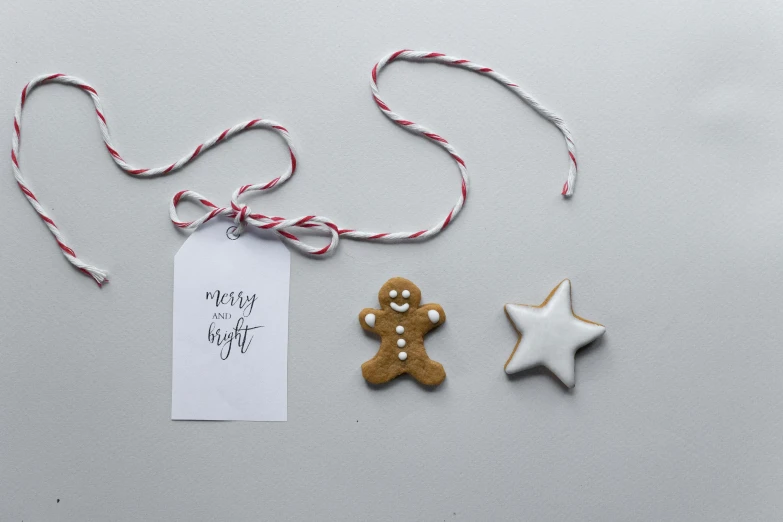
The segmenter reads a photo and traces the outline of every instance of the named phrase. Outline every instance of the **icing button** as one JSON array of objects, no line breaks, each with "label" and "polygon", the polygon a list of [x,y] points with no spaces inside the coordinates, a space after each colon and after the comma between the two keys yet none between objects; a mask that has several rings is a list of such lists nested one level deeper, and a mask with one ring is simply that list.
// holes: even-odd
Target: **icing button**
[{"label": "icing button", "polygon": [[407,358],[407,353],[405,352],[400,352],[398,355],[398,356],[401,361],[405,361]]},{"label": "icing button", "polygon": [[404,333],[404,327],[400,325],[396,327],[396,333],[401,335],[402,334]]},{"label": "icing button", "polygon": [[406,341],[403,339],[399,339],[397,342],[398,347],[400,348],[404,348],[406,345]]}]

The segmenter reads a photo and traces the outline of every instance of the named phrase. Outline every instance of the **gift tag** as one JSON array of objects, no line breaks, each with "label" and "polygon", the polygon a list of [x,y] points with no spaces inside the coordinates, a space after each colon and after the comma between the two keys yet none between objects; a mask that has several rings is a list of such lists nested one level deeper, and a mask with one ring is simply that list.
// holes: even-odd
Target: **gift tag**
[{"label": "gift tag", "polygon": [[285,421],[287,417],[287,358],[290,252],[272,233],[249,230],[237,238],[233,233],[235,228],[224,222],[215,222],[201,228],[188,238],[175,257],[173,337],[172,420],[193,420]]}]

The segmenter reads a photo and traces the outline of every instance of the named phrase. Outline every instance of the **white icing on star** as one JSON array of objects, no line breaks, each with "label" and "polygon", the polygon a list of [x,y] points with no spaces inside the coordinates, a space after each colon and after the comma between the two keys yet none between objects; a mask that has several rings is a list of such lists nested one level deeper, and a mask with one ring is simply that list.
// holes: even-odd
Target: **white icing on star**
[{"label": "white icing on star", "polygon": [[405,361],[407,358],[407,353],[403,351],[398,354],[398,358],[402,361]]},{"label": "white icing on star", "polygon": [[398,312],[406,312],[409,308],[409,303],[406,303],[402,305],[397,305],[396,303],[392,302],[391,301],[390,305],[392,309]]},{"label": "white icing on star", "polygon": [[405,329],[404,328],[404,327],[400,325],[396,327],[396,333],[401,335],[403,334]]},{"label": "white icing on star", "polygon": [[398,347],[400,348],[404,348],[406,345],[406,341],[403,339],[398,339],[397,342]]},{"label": "white icing on star", "polygon": [[389,292],[389,296],[392,298],[396,298],[398,294],[396,290],[392,290]]},{"label": "white icing on star", "polygon": [[440,319],[440,316],[438,311],[434,310],[429,310],[428,313],[428,317],[433,324],[438,323]]},{"label": "white icing on star", "polygon": [[568,388],[573,388],[575,384],[574,356],[576,351],[604,334],[606,327],[580,318],[574,315],[571,302],[571,282],[566,279],[560,283],[541,306],[534,306],[511,304],[504,305],[506,312],[520,335],[520,339],[505,366],[506,373],[510,374],[533,367],[543,365],[550,369]]},{"label": "white icing on star", "polygon": [[368,326],[372,328],[375,327],[376,319],[376,318],[375,314],[370,313],[365,316],[365,322]]},{"label": "white icing on star", "polygon": [[402,295],[403,298],[408,299],[410,296],[410,291],[408,290],[403,290]]}]

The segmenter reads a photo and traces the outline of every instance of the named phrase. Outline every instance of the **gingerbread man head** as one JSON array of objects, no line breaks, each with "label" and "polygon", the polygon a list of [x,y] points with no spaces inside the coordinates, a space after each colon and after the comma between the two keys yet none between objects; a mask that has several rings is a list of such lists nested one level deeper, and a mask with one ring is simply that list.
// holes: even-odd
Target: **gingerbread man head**
[{"label": "gingerbread man head", "polygon": [[387,281],[381,288],[378,295],[379,302],[383,310],[394,311],[400,313],[404,313],[418,308],[421,301],[421,291],[413,282],[401,277],[396,277]]}]

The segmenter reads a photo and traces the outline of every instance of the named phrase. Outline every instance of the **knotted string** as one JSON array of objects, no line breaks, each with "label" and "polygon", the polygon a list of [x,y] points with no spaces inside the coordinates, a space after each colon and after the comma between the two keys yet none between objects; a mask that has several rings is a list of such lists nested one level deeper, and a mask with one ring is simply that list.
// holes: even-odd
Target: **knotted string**
[{"label": "knotted string", "polygon": [[[19,164],[19,148],[21,133],[21,113],[29,93],[39,86],[48,83],[59,83],[78,87],[90,95],[93,102],[105,146],[117,165],[130,175],[145,177],[168,174],[188,164],[205,151],[251,128],[262,128],[274,131],[283,138],[289,150],[291,162],[284,174],[264,183],[242,186],[233,192],[230,207],[219,207],[196,192],[188,190],[181,191],[173,196],[170,206],[170,219],[179,228],[190,231],[219,216],[235,220],[235,235],[241,235],[248,226],[274,231],[281,239],[299,251],[312,256],[322,256],[334,252],[341,238],[389,243],[421,241],[438,235],[458,216],[467,198],[469,183],[465,161],[448,141],[426,127],[406,119],[392,111],[381,98],[377,84],[377,77],[383,68],[398,60],[422,62],[434,62],[466,69],[489,77],[508,88],[545,119],[555,125],[564,137],[569,159],[569,172],[561,192],[564,197],[570,197],[574,192],[577,167],[575,146],[570,132],[561,118],[544,107],[515,83],[491,69],[466,60],[438,53],[401,50],[385,56],[372,68],[370,84],[374,101],[384,115],[398,125],[429,140],[442,148],[454,159],[461,176],[461,189],[456,202],[447,215],[428,228],[410,232],[370,232],[340,228],[328,218],[312,215],[292,219],[255,213],[246,205],[239,202],[239,197],[246,194],[271,190],[285,183],[295,173],[297,162],[295,150],[288,131],[281,125],[269,120],[257,119],[235,125],[195,148],[193,152],[168,165],[149,169],[134,167],[123,160],[112,140],[97,91],[83,80],[62,74],[44,75],[35,78],[25,86],[15,112],[11,156],[14,175],[22,192],[49,229],[67,260],[78,269],[94,278],[99,285],[108,281],[106,272],[81,260],[67,243],[51,217],[46,213],[22,176]],[[207,208],[207,213],[192,221],[182,221],[175,210],[180,202],[189,200]],[[329,242],[324,246],[314,246],[300,240],[295,234],[297,229],[308,230],[316,234],[328,236]]]},{"label": "knotted string", "polygon": [[[236,236],[241,235],[247,225],[264,230],[272,230],[284,241],[303,253],[313,255],[321,255],[332,251],[337,247],[340,237],[340,232],[336,224],[324,217],[311,215],[293,219],[286,219],[282,217],[273,217],[251,212],[248,206],[237,202],[238,196],[248,192],[257,186],[246,185],[233,193],[230,207],[219,207],[197,192],[186,190],[181,191],[173,196],[170,206],[170,217],[175,226],[188,231],[194,231],[200,226],[218,217],[226,217],[233,220],[236,228],[232,233]],[[301,241],[288,230],[296,228],[310,229],[317,233],[328,234],[331,240],[326,246],[320,247],[312,246]],[[181,221],[177,213],[176,208],[180,202],[187,200],[191,201],[210,209],[207,213],[192,221]],[[262,187],[254,190],[264,190]]]}]

